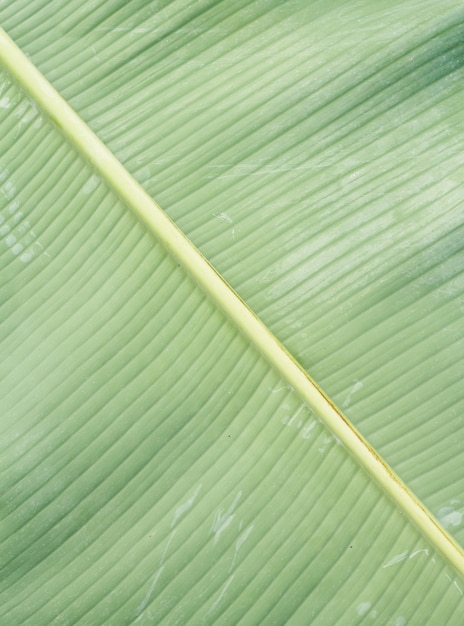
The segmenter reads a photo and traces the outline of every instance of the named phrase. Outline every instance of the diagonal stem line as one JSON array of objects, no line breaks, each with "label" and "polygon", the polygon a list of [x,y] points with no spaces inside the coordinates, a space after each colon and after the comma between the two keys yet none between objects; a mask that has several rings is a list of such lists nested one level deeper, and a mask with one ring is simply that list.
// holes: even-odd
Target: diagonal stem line
[{"label": "diagonal stem line", "polygon": [[271,332],[166,214],[137,182],[113,154],[53,87],[4,31],[0,28],[0,59],[6,68],[61,130],[68,139],[93,166],[98,173],[143,222],[156,238],[185,269],[208,296],[227,316],[250,342],[312,409],[316,411],[335,435],[432,544],[460,573],[464,576],[464,552],[415,495],[324,393]]}]

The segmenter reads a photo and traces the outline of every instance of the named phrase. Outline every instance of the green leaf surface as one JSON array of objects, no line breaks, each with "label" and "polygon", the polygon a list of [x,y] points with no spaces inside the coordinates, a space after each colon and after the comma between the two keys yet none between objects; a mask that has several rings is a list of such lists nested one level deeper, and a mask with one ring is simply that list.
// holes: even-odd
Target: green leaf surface
[{"label": "green leaf surface", "polygon": [[[137,218],[97,169],[93,169],[67,135],[5,71],[0,82],[0,188],[2,467],[2,548],[1,618],[5,624],[392,624],[463,624],[463,581],[442,555],[441,542],[421,533],[342,444],[292,385],[218,307],[213,283],[207,295]],[[156,2],[27,2],[0,3],[1,24],[60,91],[342,409],[451,534],[463,544],[462,295],[462,143],[463,15],[450,3],[396,3]]]},{"label": "green leaf surface", "polygon": [[464,442],[463,279],[463,217],[464,129],[462,109],[464,15],[453,0],[417,2],[211,2],[100,2],[27,0],[6,4],[0,15],[5,27],[51,81],[303,365],[440,520],[454,516],[447,529],[464,545]]}]

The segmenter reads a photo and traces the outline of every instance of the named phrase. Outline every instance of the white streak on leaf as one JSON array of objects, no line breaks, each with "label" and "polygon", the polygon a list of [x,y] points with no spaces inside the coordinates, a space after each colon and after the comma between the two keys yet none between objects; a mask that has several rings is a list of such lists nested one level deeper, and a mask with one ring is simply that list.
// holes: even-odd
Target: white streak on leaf
[{"label": "white streak on leaf", "polygon": [[439,509],[437,516],[438,520],[445,529],[447,529],[450,527],[455,527],[459,526],[462,522],[463,518],[463,513],[454,509],[455,508],[451,506],[447,506]]},{"label": "white streak on leaf", "polygon": [[429,555],[429,550],[427,549],[419,549],[410,554],[409,559],[410,559],[414,558],[417,554],[421,553],[425,553],[428,557]]},{"label": "white streak on leaf", "polygon": [[96,175],[92,175],[86,182],[82,188],[82,192],[86,195],[90,195],[98,186],[100,182],[100,178]]},{"label": "white streak on leaf", "polygon": [[366,614],[370,609],[372,605],[371,606],[371,602],[361,602],[357,607],[357,614],[360,616],[362,616]]},{"label": "white streak on leaf", "polygon": [[381,567],[386,568],[396,564],[406,559],[408,555],[409,552],[410,551],[406,550],[401,553],[395,556]]},{"label": "white streak on leaf", "polygon": [[254,524],[249,525],[243,533],[239,536],[235,544],[235,549],[233,559],[229,571],[231,571],[235,564],[238,552],[250,535],[254,527]]},{"label": "white streak on leaf", "polygon": [[163,563],[172,541],[176,532],[175,528],[171,533],[169,537],[162,555],[160,561],[160,565],[155,574],[149,588],[142,601],[136,609],[136,614],[137,618],[135,622],[139,621],[142,617],[143,612],[149,601],[155,587],[164,569]]},{"label": "white streak on leaf", "polygon": [[345,399],[343,403],[343,408],[348,408],[350,405],[352,396],[355,393],[363,387],[363,383],[359,382],[361,381],[356,380],[355,383]]},{"label": "white streak on leaf", "polygon": [[164,569],[164,566],[161,566],[156,572],[151,584],[141,603],[139,605],[136,610],[136,615],[140,616],[136,621],[143,616],[140,615],[145,608],[149,601],[151,595]]},{"label": "white streak on leaf", "polygon": [[208,615],[218,606],[224,597],[224,596],[234,577],[234,573],[226,582],[223,587],[218,598],[214,601],[209,610],[207,614]]},{"label": "white streak on leaf", "polygon": [[302,429],[302,435],[303,439],[309,439],[311,435],[312,430],[316,427],[317,423],[317,420],[314,420],[314,421],[307,425]]},{"label": "white streak on leaf", "polygon": [[177,508],[175,512],[174,517],[171,523],[171,528],[177,523],[178,519],[190,509],[193,505],[196,498],[202,487],[201,483],[195,490],[193,494],[189,497],[187,501],[182,504]]},{"label": "white streak on leaf", "polygon": [[234,500],[225,513],[221,508],[218,512],[217,510],[213,523],[212,527],[212,531],[215,535],[214,540],[214,544],[216,544],[220,536],[232,522],[235,516],[234,511],[242,495],[242,491],[239,491],[234,499]]},{"label": "white streak on leaf", "polygon": [[283,419],[282,417],[282,422],[286,425],[291,426],[292,424],[301,412],[303,409],[305,405],[303,403],[295,412],[290,418],[286,415]]}]

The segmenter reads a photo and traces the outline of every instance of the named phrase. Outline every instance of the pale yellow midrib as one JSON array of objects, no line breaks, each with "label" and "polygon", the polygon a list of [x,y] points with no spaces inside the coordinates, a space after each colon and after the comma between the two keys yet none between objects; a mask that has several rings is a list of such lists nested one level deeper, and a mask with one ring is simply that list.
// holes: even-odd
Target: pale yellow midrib
[{"label": "pale yellow midrib", "polygon": [[165,247],[189,273],[207,294],[301,397],[304,401],[316,411],[332,431],[355,457],[368,471],[436,548],[464,576],[464,552],[424,506],[334,405],[330,401],[263,323],[247,306],[186,237],[67,103],[7,35],[0,28],[0,58],[6,68],[57,125],[111,187],[138,216]]}]

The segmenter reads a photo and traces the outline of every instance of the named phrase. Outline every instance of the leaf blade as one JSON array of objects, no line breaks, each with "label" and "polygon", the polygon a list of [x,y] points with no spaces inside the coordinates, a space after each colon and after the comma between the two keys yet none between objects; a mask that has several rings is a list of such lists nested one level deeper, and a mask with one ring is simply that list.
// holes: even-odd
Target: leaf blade
[{"label": "leaf blade", "polygon": [[[24,474],[14,493],[17,515],[32,515],[28,521],[37,534],[47,528],[47,518],[51,507],[55,521],[59,520],[59,508],[64,506],[67,511],[63,534],[53,537],[53,526],[48,528],[48,544],[36,543],[34,548],[28,552],[28,565],[32,557],[37,558],[36,570],[22,576],[9,607],[25,594],[19,592],[27,590],[28,603],[14,606],[14,618],[19,623],[39,618],[44,624],[59,615],[75,621],[85,621],[91,615],[93,619],[108,619],[108,610],[117,609],[116,619],[135,620],[142,616],[146,619],[180,619],[187,614],[193,621],[202,616],[206,621],[215,620],[220,611],[233,622],[241,617],[250,623],[259,622],[268,617],[281,621],[291,615],[295,623],[304,623],[313,604],[317,603],[317,619],[323,624],[336,619],[358,623],[367,615],[380,612],[385,619],[398,619],[402,616],[397,612],[404,606],[404,613],[417,623],[437,623],[446,615],[451,623],[459,623],[460,613],[459,581],[455,579],[443,563],[422,541],[418,535],[385,501],[385,497],[348,461],[344,452],[335,447],[330,454],[332,460],[323,472],[316,462],[327,436],[318,425],[312,426],[314,417],[298,427],[299,417],[302,410],[294,393],[284,388],[285,398],[279,403],[270,425],[267,411],[270,401],[269,387],[281,393],[282,382],[274,373],[271,377],[259,357],[249,354],[249,347],[235,337],[230,327],[197,293],[195,288],[186,286],[186,279],[175,278],[175,265],[158,251],[152,251],[152,243],[143,238],[142,231],[125,216],[125,211],[111,194],[101,192],[88,204],[95,209],[95,220],[105,222],[104,213],[110,214],[111,233],[115,228],[119,235],[110,238],[113,243],[108,243],[107,237],[90,237],[91,229],[95,224],[86,225],[90,215],[83,213],[83,198],[72,201],[77,189],[85,196],[96,185],[93,173],[81,163],[76,168],[64,173],[60,188],[55,181],[46,192],[49,206],[57,205],[51,226],[43,221],[44,229],[39,234],[39,239],[48,232],[47,242],[68,259],[64,266],[68,266],[75,251],[83,250],[73,266],[77,281],[68,286],[65,280],[59,290],[49,288],[45,275],[33,278],[28,287],[34,290],[39,283],[57,306],[63,326],[47,319],[48,306],[41,305],[37,307],[42,316],[36,321],[31,309],[25,317],[33,329],[35,363],[14,355],[21,367],[13,374],[13,378],[27,373],[26,380],[32,381],[27,398],[21,399],[20,379],[16,379],[17,385],[12,403],[11,434],[16,435],[18,407],[23,409],[24,438],[20,443],[31,447],[23,458],[18,456],[19,467],[24,472],[26,462],[38,463],[44,473]],[[160,394],[158,402],[166,401],[165,389],[172,389],[168,394],[171,402],[183,393],[177,415],[177,421],[196,408],[188,405],[192,400],[192,396],[186,399],[184,387],[197,390],[196,382],[189,380],[190,371],[202,361],[193,358],[198,352],[189,347],[195,342],[196,328],[202,328],[204,334],[196,340],[198,348],[208,345],[208,352],[216,351],[216,358],[207,357],[202,367],[211,371],[201,380],[208,385],[194,397],[204,425],[209,425],[211,411],[219,417],[220,428],[225,429],[224,415],[214,406],[215,402],[227,400],[225,388],[223,395],[217,393],[217,386],[237,384],[237,377],[241,376],[248,395],[242,398],[238,395],[236,402],[253,401],[253,405],[237,413],[237,406],[232,410],[224,408],[229,419],[238,418],[242,427],[236,430],[239,440],[233,453],[235,461],[231,467],[227,458],[222,460],[222,472],[217,472],[217,454],[228,449],[227,442],[207,449],[208,464],[199,472],[195,469],[191,476],[178,476],[174,481],[175,491],[170,493],[163,484],[159,493],[169,503],[158,503],[153,491],[147,486],[148,505],[137,501],[143,487],[149,485],[151,476],[159,470],[145,450],[145,465],[134,457],[134,452],[144,445],[142,432],[134,436],[131,418],[126,412],[131,405],[123,402],[136,401],[137,395],[133,389],[127,400],[117,394],[118,382],[125,381],[129,386],[134,378],[121,370],[131,349],[140,354],[136,359],[129,359],[130,366],[145,386],[144,398],[151,397],[149,402],[139,400],[137,415],[146,427],[152,419],[156,424],[156,415],[150,407],[154,394]],[[102,468],[102,460],[108,453],[105,443],[93,428],[107,426],[111,435],[109,452],[117,445],[117,453],[106,468],[106,485],[99,488],[90,481],[82,485],[78,491],[70,491],[63,497],[53,498],[53,490],[64,475],[50,479],[50,473],[66,461],[66,454],[75,454],[74,441],[70,439],[63,455],[59,446],[51,445],[52,439],[32,439],[41,434],[39,429],[56,424],[47,434],[53,437],[57,427],[63,446],[72,429],[71,425],[57,421],[56,407],[52,419],[42,416],[31,421],[34,405],[30,393],[31,388],[44,411],[43,397],[35,377],[45,374],[45,388],[53,392],[52,397],[73,402],[71,415],[80,416],[75,425],[83,427],[85,432],[77,449],[81,454],[73,457],[73,464],[65,475],[71,482],[94,466]],[[259,561],[255,563],[253,554],[240,572],[249,576],[250,560],[256,569],[256,580],[250,578],[251,590],[237,589],[238,577],[232,578],[230,567],[236,563],[242,548],[255,539],[253,521],[241,527],[234,515],[244,497],[250,504],[246,510],[256,515],[261,529],[259,546],[264,544],[268,557],[261,571]],[[137,317],[129,332],[130,340],[124,339],[123,329],[128,322],[129,308],[121,315],[125,293],[131,292],[131,302],[137,294],[136,283],[145,294],[144,307],[133,307],[139,311],[146,310],[147,301],[160,308],[150,326],[152,337],[156,337],[157,353],[163,356],[154,370],[148,351],[153,349],[150,336],[143,332],[143,315]],[[105,574],[100,578],[98,567],[89,569],[89,562],[94,563],[100,548],[95,546],[101,527],[99,523],[104,516],[112,522],[107,528],[117,535],[121,532],[122,552],[115,551],[115,536],[106,539],[106,561]],[[90,377],[100,390],[99,402],[108,409],[102,424],[89,428],[85,413],[94,400],[90,385],[84,381],[86,363],[95,368]],[[187,555],[178,549],[175,556],[171,556],[170,565],[164,562],[165,552],[175,548],[174,542],[180,536],[172,533],[187,514],[195,515],[193,519],[202,522],[198,525],[191,520],[182,530],[183,537],[187,537]],[[79,334],[76,316],[71,315],[72,309],[82,296],[85,282],[90,283],[85,294],[83,310],[88,332],[83,346],[77,345]],[[357,568],[356,584],[348,584],[354,565],[348,553],[343,550],[354,536],[362,547],[364,565]],[[163,533],[163,539],[156,548],[146,553],[145,533],[149,532],[147,510],[154,516]],[[70,190],[67,197],[72,210],[74,226],[69,233],[69,225],[61,230],[52,224],[58,219],[67,186]],[[288,505],[290,513],[281,519],[268,503],[262,511],[252,505],[253,484],[258,485],[259,500],[264,503],[271,493],[282,511]],[[92,281],[92,263],[88,260],[95,257],[94,243],[98,244],[97,259],[103,250],[109,250],[111,261],[104,264],[103,279]],[[126,515],[123,523],[118,523],[117,513],[127,504],[124,499],[131,496],[138,509],[132,513],[132,522],[136,527],[129,538],[124,536],[128,528]],[[6,122],[10,132],[6,137],[28,130],[28,136],[37,137],[35,129],[29,127],[35,118],[24,121],[13,114]],[[143,473],[144,481],[137,493],[131,494],[132,483],[127,483],[127,465],[123,459],[129,446],[136,446],[128,464],[136,475]],[[160,445],[157,454],[164,454],[165,468],[170,454],[186,445],[185,440],[172,434],[165,440],[167,447]],[[211,487],[209,504],[196,511],[195,504],[201,496],[203,487],[199,490],[199,477],[206,477]],[[126,432],[124,440],[117,441],[118,431],[111,422],[121,402]],[[172,371],[181,365],[172,356],[176,345],[183,356],[185,372],[179,381]],[[274,446],[264,465],[253,467],[263,448],[271,439]],[[74,391],[66,386],[68,366],[82,377]],[[231,345],[235,355],[233,376],[229,377],[230,361],[221,354],[224,345]],[[286,459],[267,475],[272,459],[277,459],[276,450],[287,449]],[[181,580],[177,589],[186,591],[185,601],[179,602],[178,594],[172,587],[176,571],[181,571]],[[202,552],[195,553],[195,541],[190,538],[192,528],[200,528]],[[250,425],[246,418],[251,415],[256,429],[258,421],[264,425],[261,433],[242,434]],[[416,584],[402,605],[403,584],[417,576]],[[171,294],[170,307],[163,308],[155,296],[164,290]],[[38,513],[37,519],[32,505],[37,498],[50,507]],[[181,311],[182,321],[169,326],[169,316],[172,311]],[[76,393],[85,384],[84,414],[80,408]],[[31,184],[27,184],[20,197],[31,212],[33,203],[26,197]],[[192,563],[201,565],[204,576],[200,580],[192,575]],[[214,556],[214,550],[228,536],[228,543],[221,557]],[[201,310],[196,316],[195,324],[189,324],[192,313],[192,303],[199,303]],[[109,485],[109,496],[123,488],[124,498],[104,500]],[[16,338],[24,335],[24,317],[20,324],[18,319],[12,321],[16,323]],[[14,180],[28,180],[18,158],[18,169]],[[311,444],[310,457],[303,446],[309,441],[303,435],[308,435],[310,443],[314,429],[319,430]],[[24,311],[19,292],[13,298],[17,313]],[[333,565],[326,577],[320,575],[320,571],[327,559]],[[155,292],[149,297],[152,283],[142,288],[150,274],[154,275]],[[68,586],[77,573],[82,584],[75,590]],[[199,423],[194,419],[184,422],[184,428],[200,428]],[[11,271],[11,247],[7,244],[6,266]],[[76,233],[80,235],[80,245],[75,248],[69,245]],[[335,468],[343,476],[335,482],[329,481]],[[73,349],[66,339],[69,330],[74,330]],[[170,365],[171,384],[167,383],[165,368],[167,361]],[[48,202],[41,197],[37,215],[43,215],[43,207]],[[94,585],[81,581],[90,570]],[[286,572],[280,576],[282,554],[287,564]],[[47,125],[46,137],[57,137],[56,132]],[[57,375],[62,396],[54,396]],[[142,559],[135,567],[133,576],[127,577],[127,570],[134,567],[138,557]],[[58,153],[60,158],[64,153],[63,142],[58,139]],[[290,583],[290,593],[281,595],[276,605],[275,599]],[[206,596],[201,594],[202,584],[206,584],[208,603],[203,605]],[[277,582],[269,587],[269,574],[277,575]],[[155,391],[151,382],[156,371],[159,378]],[[169,332],[169,346],[158,336]],[[44,595],[41,587],[45,579],[50,594]],[[24,283],[15,283],[24,289],[31,278],[30,271]],[[336,582],[338,594],[333,598],[329,592]],[[18,541],[18,548],[24,547],[24,530]],[[279,483],[279,473],[285,476],[284,491]],[[244,478],[243,464],[250,468],[250,476]],[[54,166],[58,165],[52,151],[47,153]],[[114,240],[124,242],[124,248],[119,252]],[[272,523],[273,529],[267,535],[262,529]],[[293,528],[288,540],[282,539],[282,534]],[[86,533],[90,531],[91,540],[90,549],[86,543]],[[392,576],[397,565],[402,568],[399,576]],[[184,461],[183,467],[192,467],[193,455],[188,462]],[[111,595],[116,592],[122,594],[115,603]],[[53,341],[51,350],[44,349],[51,337]],[[118,566],[115,561],[122,553],[124,561]],[[47,458],[47,447],[53,451],[53,459]],[[305,470],[303,477],[297,462],[303,463]],[[386,525],[384,520],[386,511],[392,512]],[[213,563],[213,569],[209,575],[204,568]],[[139,253],[134,253],[136,243],[143,246]],[[366,519],[366,524],[356,529],[360,519]],[[47,355],[41,372],[41,354]],[[313,468],[314,472],[309,484],[305,481]],[[257,380],[261,380],[256,396],[254,387]],[[12,447],[13,454],[19,454],[21,447]],[[90,509],[82,513],[81,499],[85,507],[90,505]],[[428,595],[426,603],[421,600],[425,589]],[[424,568],[418,559],[428,557]],[[17,279],[24,280],[24,274],[18,270]],[[64,355],[62,371],[56,369]],[[306,540],[301,550],[300,532]],[[143,266],[142,259],[145,255],[151,259]],[[379,528],[383,529],[382,541],[378,539]],[[337,485],[337,493],[331,494],[332,485]],[[65,536],[74,529],[78,536]],[[316,495],[323,491],[321,505]],[[100,330],[107,324],[106,334],[102,335]],[[78,261],[83,261],[84,271],[80,270]],[[114,400],[109,399],[108,394],[117,393]],[[187,441],[195,440],[191,430]],[[159,597],[167,602],[165,607],[158,601]],[[113,263],[117,258],[120,265],[116,269]],[[326,513],[337,510],[333,518]],[[124,290],[118,287],[118,281],[125,285]],[[370,548],[375,542],[376,547],[372,555]],[[64,568],[62,558],[69,558]],[[122,349],[119,357],[115,345]],[[92,350],[97,345],[97,358]],[[78,295],[71,291],[78,286]],[[95,481],[102,474],[97,470]],[[78,182],[72,181],[72,176],[77,176]],[[205,549],[211,560],[205,559]],[[140,365],[145,373],[137,372]],[[137,518],[144,512],[141,523]],[[241,481],[245,481],[247,489],[243,488]],[[140,275],[139,265],[145,270]],[[217,358],[223,364],[217,367]],[[196,584],[190,592],[193,579]],[[235,535],[226,534],[234,529]],[[40,172],[44,164],[38,163]],[[282,433],[286,444],[281,443]],[[165,572],[170,575],[163,581]],[[243,363],[249,368],[244,372]],[[223,477],[216,485],[218,476]],[[133,549],[131,540],[136,539]],[[217,334],[223,332],[219,341]],[[341,535],[336,534],[341,527]]]}]

